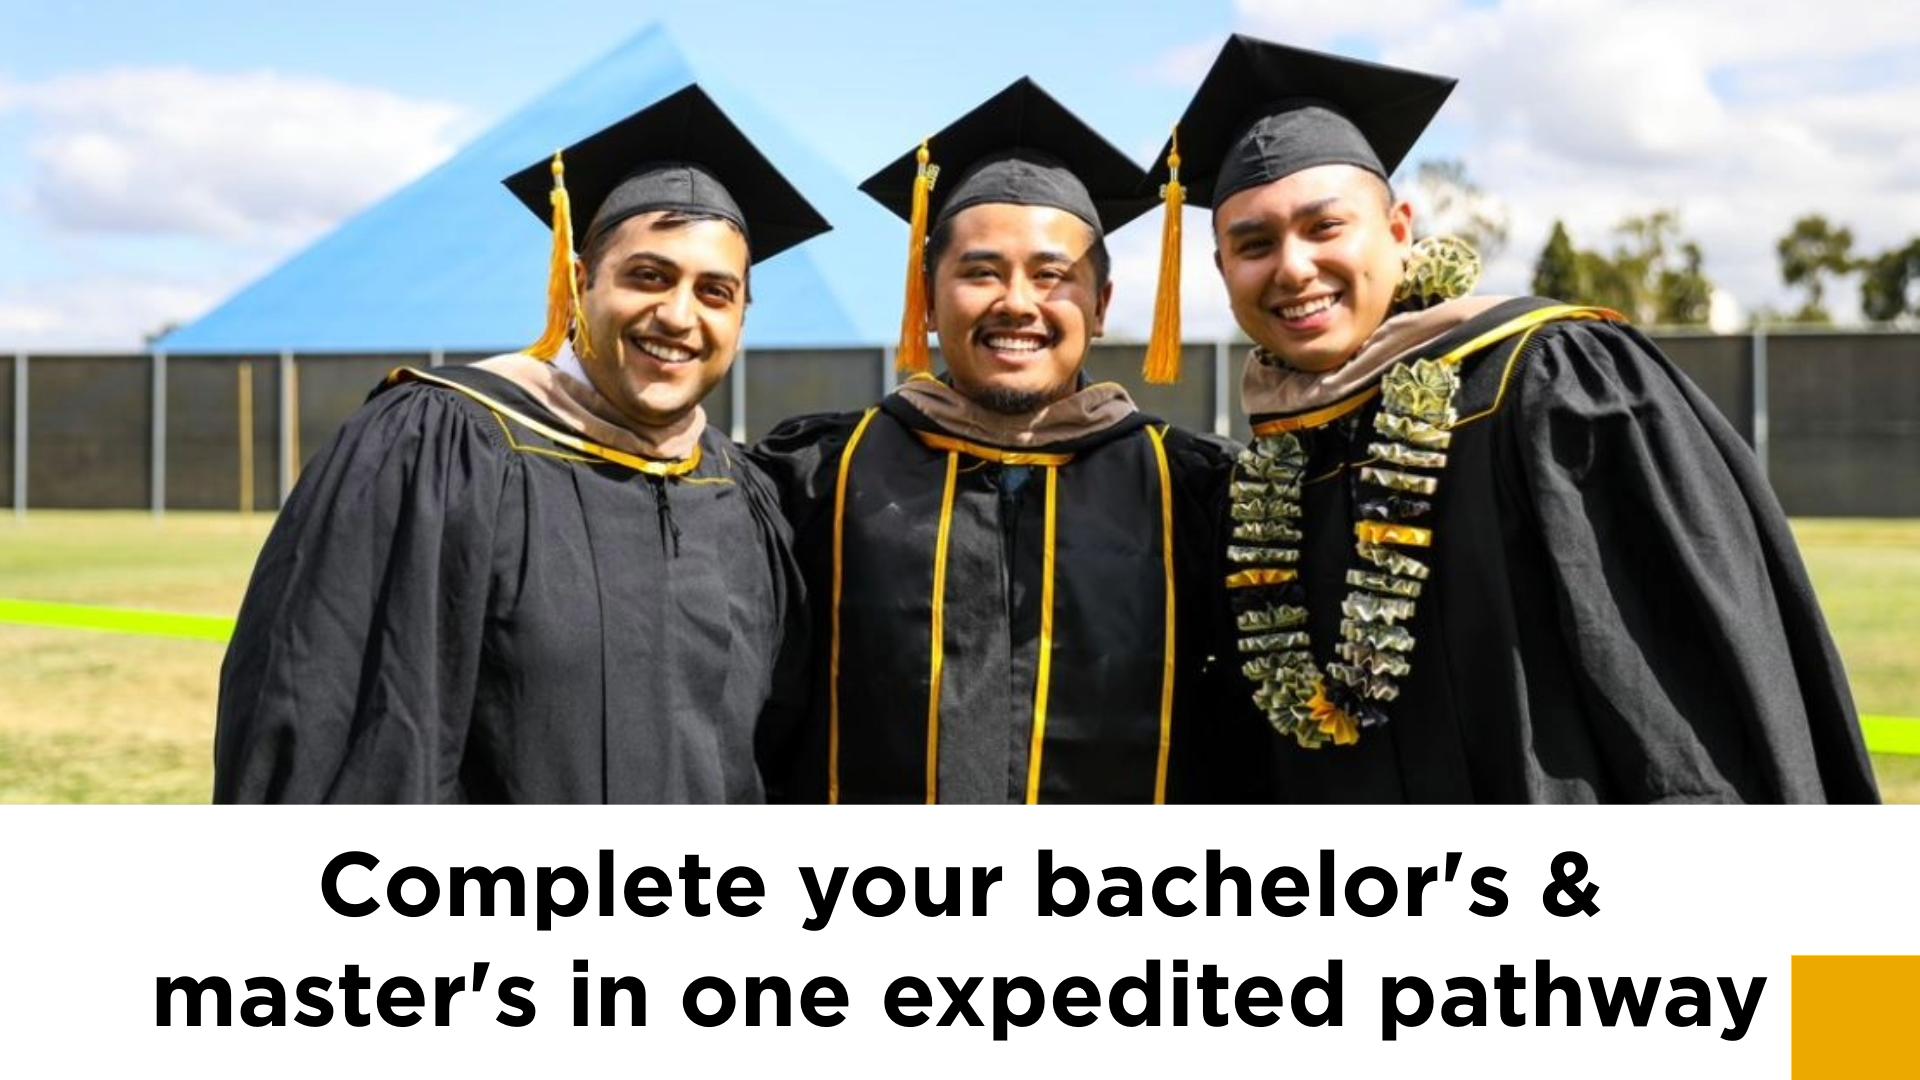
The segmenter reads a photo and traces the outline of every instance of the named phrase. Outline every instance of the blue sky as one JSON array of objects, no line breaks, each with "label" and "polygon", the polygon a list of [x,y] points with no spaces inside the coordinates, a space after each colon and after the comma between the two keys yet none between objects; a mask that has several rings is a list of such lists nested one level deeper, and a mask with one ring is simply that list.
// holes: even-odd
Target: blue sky
[{"label": "blue sky", "polygon": [[[1579,243],[1600,247],[1621,216],[1672,206],[1707,251],[1709,272],[1743,307],[1782,302],[1770,246],[1797,214],[1817,208],[1854,227],[1868,249],[1920,236],[1920,74],[1920,16],[1864,0],[1833,0],[1812,20],[1802,4],[1644,0],[1204,0],[907,5],[851,0],[813,3],[555,0],[514,11],[468,3],[337,0],[322,4],[0,2],[0,348],[128,347],[166,320],[188,320],[652,22],[664,20],[685,51],[858,178],[1018,75],[1031,75],[1143,161],[1157,146],[1225,34],[1235,30],[1462,76],[1461,90],[1414,157],[1459,156],[1512,220],[1511,249],[1493,262],[1490,286],[1518,289],[1552,219],[1567,219]],[[1189,275],[1189,326],[1224,331],[1224,312],[1206,275]],[[1115,245],[1120,274],[1151,275],[1151,245],[1146,237]],[[1129,284],[1136,298],[1152,294],[1148,279]]]},{"label": "blue sky", "polygon": [[[218,74],[270,70],[383,88],[401,96],[460,104],[481,124],[496,119],[655,21],[665,21],[690,54],[711,59],[733,82],[768,99],[798,131],[826,140],[843,138],[854,153],[884,153],[899,141],[895,129],[910,128],[1026,73],[1075,99],[1104,128],[1148,109],[1180,105],[1179,86],[1113,75],[1150,67],[1170,42],[1216,42],[1233,18],[1229,3],[983,5],[959,27],[938,13],[956,6],[825,0],[804,5],[766,0],[704,0],[700,3],[548,0],[511,18],[474,3],[341,0],[312,5],[270,5],[219,0],[172,5],[106,0],[84,3],[84,21],[69,6],[7,0],[2,32],[10,43],[3,67],[11,79],[30,81],[107,68],[185,66]],[[964,32],[977,44],[959,49],[941,40]],[[1134,125],[1143,132],[1166,122],[1144,116]]]}]

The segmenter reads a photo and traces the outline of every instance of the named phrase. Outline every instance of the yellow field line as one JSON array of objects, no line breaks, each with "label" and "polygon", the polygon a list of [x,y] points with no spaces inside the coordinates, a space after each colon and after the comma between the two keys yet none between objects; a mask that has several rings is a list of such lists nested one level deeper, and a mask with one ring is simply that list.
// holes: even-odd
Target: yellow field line
[{"label": "yellow field line", "polygon": [[1920,756],[1920,719],[1884,716],[1862,716],[1861,721],[1868,748],[1871,752],[1884,754]]},{"label": "yellow field line", "polygon": [[131,610],[80,605],[0,599],[0,622],[20,625],[202,640],[224,643],[231,637],[235,622],[233,618]]}]

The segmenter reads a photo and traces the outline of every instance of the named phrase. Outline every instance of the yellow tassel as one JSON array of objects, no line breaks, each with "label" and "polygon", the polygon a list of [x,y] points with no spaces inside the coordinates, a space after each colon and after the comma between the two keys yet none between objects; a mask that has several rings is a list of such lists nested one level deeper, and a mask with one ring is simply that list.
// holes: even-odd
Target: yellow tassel
[{"label": "yellow tassel", "polygon": [[896,357],[898,371],[911,374],[928,372],[931,367],[926,325],[929,306],[927,290],[927,271],[924,265],[928,228],[930,194],[938,175],[938,167],[930,165],[930,148],[924,140],[917,154],[918,167],[913,189],[910,229],[909,257],[907,263],[904,306],[899,343]]},{"label": "yellow tassel", "polygon": [[552,361],[567,341],[578,302],[578,297],[573,268],[573,245],[570,201],[564,183],[564,169],[561,154],[556,152],[552,161],[553,188],[551,194],[553,241],[550,263],[545,330],[539,340],[525,350],[527,354],[544,361]]},{"label": "yellow tassel", "polygon": [[1182,356],[1180,300],[1181,278],[1181,225],[1185,191],[1179,180],[1180,160],[1176,127],[1168,157],[1169,180],[1162,190],[1165,203],[1160,271],[1153,323],[1143,370],[1145,380],[1150,384],[1163,385],[1177,383],[1180,377]]}]

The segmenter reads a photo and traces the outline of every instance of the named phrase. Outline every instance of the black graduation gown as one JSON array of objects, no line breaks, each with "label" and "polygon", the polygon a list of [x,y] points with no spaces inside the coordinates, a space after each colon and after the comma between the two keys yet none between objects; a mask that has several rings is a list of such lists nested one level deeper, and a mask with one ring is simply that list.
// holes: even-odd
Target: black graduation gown
[{"label": "black graduation gown", "polygon": [[764,797],[752,743],[783,652],[805,643],[797,571],[773,490],[727,438],[708,429],[696,469],[665,479],[584,455],[540,434],[508,413],[577,436],[512,382],[480,369],[458,369],[396,373],[307,468],[263,548],[222,670],[214,794],[217,802],[756,802]]},{"label": "black graduation gown", "polygon": [[[1699,390],[1632,327],[1610,321],[1555,321],[1481,349],[1461,363],[1456,428],[1431,512],[1432,548],[1407,551],[1433,567],[1410,627],[1417,642],[1386,725],[1364,730],[1357,745],[1304,749],[1288,738],[1279,753],[1283,797],[1295,802],[1596,802],[1877,801],[1877,795],[1845,677],[1780,507],[1746,446]],[[1356,497],[1381,493],[1359,479],[1382,403],[1377,398],[1356,413],[1299,432],[1307,450],[1302,571],[1316,659],[1324,671],[1339,633],[1346,570],[1362,566],[1353,552]],[[1548,302],[1528,297],[1501,305],[1416,351],[1423,358],[1443,355]]]},{"label": "black graduation gown", "polygon": [[[780,426],[752,451],[780,487],[814,605],[813,686],[804,724],[769,776],[775,799],[851,802],[1123,802],[1243,800],[1271,794],[1270,729],[1242,703],[1232,665],[1219,659],[1232,644],[1230,618],[1216,584],[1223,569],[1219,539],[1233,450],[1224,440],[1196,437],[1139,414],[1094,435],[1028,452],[974,444],[945,431],[900,395],[891,395],[870,412],[797,418]],[[1213,708],[1224,699],[1235,725]]]}]

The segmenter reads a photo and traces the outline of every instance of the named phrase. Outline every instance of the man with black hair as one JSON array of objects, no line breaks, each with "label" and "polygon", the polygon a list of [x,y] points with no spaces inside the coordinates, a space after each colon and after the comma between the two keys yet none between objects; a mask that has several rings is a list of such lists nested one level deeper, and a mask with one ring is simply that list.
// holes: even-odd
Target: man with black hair
[{"label": "man with black hair", "polygon": [[1284,737],[1278,760],[1282,796],[1295,801],[1571,802],[1875,801],[1877,796],[1846,682],[1782,512],[1749,451],[1703,395],[1651,343],[1612,312],[1542,299],[1471,297],[1478,259],[1459,243],[1412,241],[1412,209],[1388,195],[1387,179],[1453,88],[1453,80],[1235,36],[1215,62],[1177,128],[1188,199],[1212,210],[1217,263],[1237,322],[1255,342],[1242,390],[1256,439],[1234,479],[1235,563],[1225,582],[1241,621],[1246,691]]},{"label": "man with black hair", "polygon": [[[756,802],[765,796],[755,759],[755,735],[805,636],[800,584],[774,490],[728,438],[708,426],[700,402],[725,375],[737,352],[746,311],[749,268],[827,227],[696,85],[686,88],[505,182],[544,221],[553,203],[555,239],[547,334],[529,350],[462,368],[396,371],[305,471],[263,550],[223,669],[214,793],[217,801],[336,802]],[[570,250],[575,211],[587,225],[581,260]]]},{"label": "man with black hair", "polygon": [[[1246,711],[1235,727],[1208,707],[1226,670],[1215,661],[1231,634],[1216,634],[1217,521],[1233,456],[1222,442],[1192,435],[1140,413],[1119,384],[1088,384],[1081,373],[1092,340],[1102,334],[1112,292],[1103,237],[1153,204],[1138,194],[1141,170],[1029,80],[1021,79],[861,185],[913,227],[900,358],[911,378],[865,413],[796,418],[756,446],[756,457],[780,483],[814,604],[814,678],[808,713],[775,797],[838,802],[1149,802],[1263,797],[1265,728]],[[927,331],[937,334],[947,376],[930,376]]]}]

